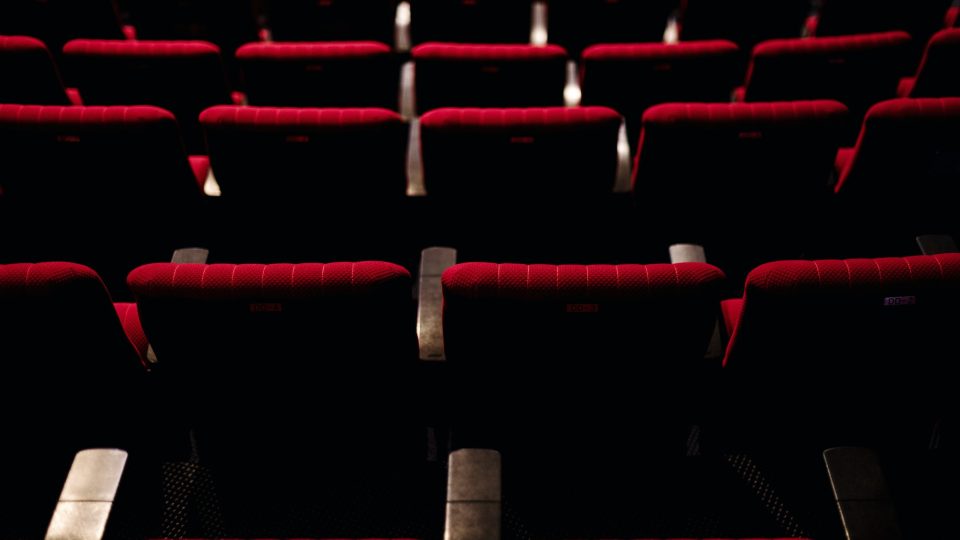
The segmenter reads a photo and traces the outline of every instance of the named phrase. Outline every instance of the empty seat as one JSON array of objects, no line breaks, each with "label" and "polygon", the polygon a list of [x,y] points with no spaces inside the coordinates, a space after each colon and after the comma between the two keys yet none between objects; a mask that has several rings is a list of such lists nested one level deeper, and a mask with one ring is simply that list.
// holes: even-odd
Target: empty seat
[{"label": "empty seat", "polygon": [[[743,300],[727,301],[724,307],[732,332],[724,361],[734,392],[749,388],[749,397],[732,394],[727,420],[740,419],[746,430],[737,435],[754,441],[765,440],[789,447],[845,444],[927,449],[934,421],[955,394],[945,388],[951,383],[941,376],[953,355],[951,335],[960,318],[956,305],[960,297],[960,254],[897,258],[789,261],[768,263],[752,271],[747,279]],[[816,388],[818,399],[781,402],[776,422],[756,413],[755,403],[777,395],[792,394]],[[756,431],[757,422],[767,425],[767,429]]]},{"label": "empty seat", "polygon": [[[443,330],[445,350],[450,365],[479,372],[509,370],[517,380],[542,377],[543,372],[515,365],[519,361],[536,362],[536,358],[556,358],[555,375],[610,378],[604,367],[693,370],[706,351],[717,309],[723,272],[712,266],[700,263],[596,265],[500,264],[475,262],[457,264],[443,273]],[[590,370],[584,370],[578,359],[596,362]],[[626,384],[644,384],[643,380],[633,380]]]},{"label": "empty seat", "polygon": [[76,38],[121,39],[125,38],[121,25],[119,13],[115,0],[9,0],[4,3],[3,17],[0,17],[0,34],[15,35],[26,35],[38,38],[46,43],[55,56],[59,56],[61,49],[66,42]]},{"label": "empty seat", "polygon": [[[0,458],[10,465],[3,475],[6,488],[0,498],[1,503],[15,509],[0,522],[0,536],[7,538],[40,538],[44,534],[75,453],[85,448],[115,446],[135,451],[135,436],[143,416],[131,416],[127,405],[143,398],[143,370],[136,351],[126,336],[103,283],[92,269],[73,263],[49,262],[41,263],[0,264],[0,344],[4,361],[3,390],[0,394],[0,420],[8,443],[0,451]],[[7,227],[7,235],[16,233]]]},{"label": "empty seat", "polygon": [[267,0],[266,5],[267,23],[275,40],[280,41],[325,41],[370,40],[393,44],[394,40],[394,29],[398,0],[367,0],[360,2],[353,0]]},{"label": "empty seat", "polygon": [[549,3],[548,21],[549,25],[549,41],[563,46],[575,56],[588,46],[593,44],[612,43],[662,42],[668,19],[678,6],[678,0],[614,0],[554,0]]},{"label": "empty seat", "polygon": [[[222,106],[206,110],[201,116],[210,152],[211,163],[222,192],[221,201],[228,213],[228,234],[249,254],[270,252],[290,258],[312,250],[314,258],[321,254],[344,254],[346,249],[380,255],[386,249],[398,250],[400,239],[382,225],[382,220],[400,220],[406,192],[406,143],[408,128],[397,113],[382,109],[292,109]],[[319,242],[286,232],[294,222],[309,228],[320,213],[328,220],[350,220],[351,226]],[[354,220],[352,216],[378,216],[378,220]],[[261,216],[258,220],[250,221],[250,215]]]},{"label": "empty seat", "polygon": [[213,105],[231,103],[231,97],[218,47],[208,42],[196,41],[142,41],[74,40],[64,47],[66,68],[79,90],[86,105],[156,105],[174,113],[183,130],[185,140],[192,153],[203,153],[204,146],[197,119],[201,111]]},{"label": "empty seat", "polygon": [[172,113],[149,106],[117,107],[79,107],[0,105],[0,187],[6,233],[4,240],[4,258],[30,260],[57,258],[86,262],[100,273],[115,292],[120,292],[124,274],[136,263],[168,259],[173,249],[196,239],[201,193],[189,163]]},{"label": "empty seat", "polygon": [[43,42],[31,37],[19,36],[0,36],[0,71],[6,74],[0,85],[0,103],[64,105],[69,104],[65,89],[51,54]]},{"label": "empty seat", "polygon": [[608,240],[619,230],[604,220],[614,217],[610,208],[617,168],[617,140],[621,117],[613,110],[601,107],[577,108],[507,109],[439,109],[425,114],[419,122],[424,181],[430,206],[441,216],[434,227],[432,243],[455,245],[478,258],[515,253],[516,257],[564,256],[581,257],[580,248],[595,249],[611,245],[596,241],[595,229],[600,229]]},{"label": "empty seat", "polygon": [[925,43],[933,33],[943,27],[945,16],[953,0],[890,0],[883,2],[867,0],[822,0],[816,17],[811,23],[810,28],[816,36],[833,36],[899,30],[907,32],[920,44]]},{"label": "empty seat", "polygon": [[558,46],[537,47],[524,45],[464,45],[441,43],[431,43],[415,47],[412,52],[416,73],[415,87],[417,110],[421,113],[440,107],[518,107],[563,105],[564,96],[566,51]]},{"label": "empty seat", "polygon": [[[678,392],[696,396],[703,360],[715,320],[724,273],[709,265],[696,263],[668,264],[575,265],[464,263],[448,268],[443,275],[443,338],[453,383],[445,400],[453,416],[454,446],[473,445],[499,449],[503,456],[503,492],[511,510],[504,530],[520,530],[536,538],[646,538],[670,529],[676,534],[690,534],[689,521],[705,509],[696,505],[700,493],[691,483],[697,474],[678,465],[696,397],[677,399]],[[718,514],[711,525],[720,529],[728,516]]]},{"label": "empty seat", "polygon": [[221,47],[227,57],[231,57],[233,53],[242,43],[258,40],[257,14],[254,5],[257,0],[181,0],[167,1],[145,0],[124,0],[135,28],[138,39],[157,40],[171,40],[176,39],[209,41]]},{"label": "empty seat", "polygon": [[[903,530],[939,536],[951,526],[941,512],[957,500],[941,487],[956,481],[956,467],[949,465],[953,450],[930,451],[954,431],[950,420],[956,407],[953,379],[945,371],[953,358],[951,334],[960,321],[960,254],[897,258],[777,261],[757,267],[747,278],[743,298],[722,303],[730,337],[724,361],[723,405],[705,425],[704,438],[721,444],[727,452],[765,457],[759,462],[766,478],[777,478],[780,493],[806,485],[820,488],[807,494],[803,510],[821,505],[829,515],[830,490],[822,474],[822,450],[834,446],[866,446],[878,449],[894,488],[909,487],[913,490],[893,491]],[[775,415],[759,412],[759,403],[774,404]],[[923,480],[924,467],[937,472]],[[814,537],[826,537],[830,531],[822,529]]]},{"label": "empty seat", "polygon": [[397,110],[399,71],[389,46],[375,42],[327,42],[323,43],[253,43],[242,46],[236,53],[244,75],[246,94],[251,104],[272,106],[379,107]]},{"label": "empty seat", "polygon": [[738,47],[730,41],[706,41],[702,42],[682,42],[674,45],[650,44],[594,45],[584,51],[580,75],[582,94],[582,104],[607,106],[615,109],[626,117],[629,138],[632,144],[636,143],[643,112],[652,105],[668,102],[728,102],[740,75],[738,68]]},{"label": "empty seat", "polygon": [[138,39],[155,40],[204,40],[215,44],[222,50],[231,80],[238,87],[240,79],[233,53],[242,45],[259,39],[260,15],[256,6],[263,0],[178,0],[168,1],[146,0],[124,0]]},{"label": "empty seat", "polygon": [[721,2],[713,0],[683,0],[683,5],[679,32],[681,40],[727,39],[735,42],[747,52],[756,44],[767,39],[799,37],[810,8],[810,0],[780,0],[772,2],[767,0],[736,0]]},{"label": "empty seat", "polygon": [[929,42],[915,76],[901,80],[900,87],[898,93],[899,97],[937,97],[960,96],[960,87],[953,72],[958,60],[960,60],[960,29],[947,29],[939,32],[932,37]]},{"label": "empty seat", "polygon": [[487,196],[503,200],[505,192],[517,197],[536,194],[545,197],[556,195],[580,196],[607,193],[612,190],[616,171],[616,143],[620,117],[615,111],[602,107],[576,108],[488,109],[439,109],[423,115],[420,123],[425,185],[429,196],[474,198]]},{"label": "empty seat", "polygon": [[824,0],[816,16],[809,18],[807,25],[808,35],[826,36],[849,35],[872,32],[880,32],[897,30],[909,33],[914,40],[907,47],[907,63],[900,66],[904,76],[908,75],[921,57],[924,46],[933,34],[944,26],[944,22],[951,0],[889,0],[882,2],[866,0]]},{"label": "empty seat", "polygon": [[854,245],[880,233],[892,233],[910,241],[915,234],[954,232],[960,230],[960,220],[956,220],[956,202],[960,196],[960,98],[892,99],[872,107],[866,117],[854,151],[841,155],[839,177],[835,190],[843,207]]},{"label": "empty seat", "polygon": [[[419,392],[411,371],[416,368],[416,339],[411,309],[409,272],[397,265],[381,262],[338,262],[323,264],[152,264],[135,269],[127,280],[136,297],[142,324],[158,359],[154,372],[162,389],[184,397],[165,410],[183,438],[191,428],[199,460],[209,468],[220,503],[223,534],[239,537],[439,537],[443,519],[443,480],[437,463],[427,463],[426,431],[418,416]],[[364,407],[344,406],[359,399]]]},{"label": "empty seat", "polygon": [[745,272],[754,262],[802,252],[802,246],[815,236],[822,224],[809,218],[826,211],[830,195],[829,182],[847,112],[845,106],[833,101],[740,104],[665,104],[652,107],[645,114],[634,171],[634,188],[645,235],[659,231],[667,241],[705,243],[709,259],[722,265],[729,273]]},{"label": "empty seat", "polygon": [[848,131],[854,137],[859,123],[868,108],[875,103],[895,96],[910,36],[901,31],[867,35],[766,41],[754,49],[745,85],[744,101],[764,101],[810,99],[834,99],[843,103],[849,108],[854,123]]},{"label": "empty seat", "polygon": [[468,43],[526,43],[530,42],[532,9],[530,0],[410,0],[411,14],[411,35],[413,43],[433,41]]}]

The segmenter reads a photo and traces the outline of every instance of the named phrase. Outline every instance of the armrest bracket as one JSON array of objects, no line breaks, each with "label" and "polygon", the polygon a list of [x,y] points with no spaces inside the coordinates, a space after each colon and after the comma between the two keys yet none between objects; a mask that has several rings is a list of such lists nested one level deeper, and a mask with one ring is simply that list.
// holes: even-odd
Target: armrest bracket
[{"label": "armrest bracket", "polygon": [[456,263],[457,253],[455,249],[443,247],[433,247],[422,250],[419,281],[418,298],[417,330],[419,343],[420,359],[424,361],[445,361],[442,322],[442,297],[441,276],[445,270]]},{"label": "armrest bracket", "polygon": [[449,468],[445,527],[444,540],[499,540],[501,533],[501,461],[499,451],[483,449],[461,449],[451,453],[449,457]]}]

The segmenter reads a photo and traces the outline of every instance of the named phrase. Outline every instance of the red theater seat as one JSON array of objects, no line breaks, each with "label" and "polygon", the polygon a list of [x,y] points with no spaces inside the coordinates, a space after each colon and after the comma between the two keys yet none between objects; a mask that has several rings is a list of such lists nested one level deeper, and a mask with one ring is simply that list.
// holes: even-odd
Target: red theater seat
[{"label": "red theater seat", "polygon": [[733,41],[742,47],[744,51],[748,51],[756,44],[767,39],[799,37],[810,8],[810,0],[730,0],[719,2],[712,0],[682,0],[683,6],[681,12],[679,35],[682,41],[692,40],[723,39]]},{"label": "red theater seat", "polygon": [[370,40],[393,44],[397,0],[367,0],[360,2],[356,0],[267,0],[265,11],[273,39],[280,41],[325,41]]},{"label": "red theater seat", "polygon": [[317,206],[371,203],[377,201],[402,199],[406,191],[405,168],[407,126],[397,113],[382,109],[305,109],[220,106],[205,110],[201,117],[210,149],[210,157],[225,200],[230,199],[246,204],[262,203],[265,208],[285,200],[284,207],[301,202]]},{"label": "red theater seat", "polygon": [[182,128],[190,153],[204,153],[204,145],[197,119],[201,111],[213,105],[232,103],[218,47],[208,42],[194,41],[144,41],[74,40],[64,47],[66,68],[79,89],[85,103],[92,105],[157,105],[173,112]]},{"label": "red theater seat", "polygon": [[[461,263],[446,270],[443,275],[443,322],[445,349],[450,363],[474,370],[518,368],[517,377],[535,374],[513,363],[552,357],[562,358],[591,357],[611,369],[614,362],[655,369],[655,364],[668,369],[682,363],[691,364],[705,352],[718,305],[719,284],[724,274],[710,265],[697,263],[666,264],[576,265]],[[573,372],[580,372],[575,365],[567,365]]]},{"label": "red theater seat", "polygon": [[229,58],[239,45],[258,39],[257,14],[254,5],[258,0],[176,0],[172,2],[149,0],[124,0],[136,29],[137,39],[156,40],[202,40],[216,43]]},{"label": "red theater seat", "polygon": [[411,0],[411,34],[413,43],[421,43],[431,41],[440,41],[466,43],[526,43],[530,42],[532,3],[528,0]]},{"label": "red theater seat", "polygon": [[250,43],[239,48],[236,54],[244,75],[246,95],[252,105],[317,107],[380,107],[396,110],[398,106],[398,91],[399,71],[389,46],[375,42],[327,42],[323,43]]},{"label": "red theater seat", "polygon": [[901,97],[937,97],[960,96],[960,86],[954,73],[954,69],[960,59],[960,29],[946,29],[939,32],[930,39],[919,67],[916,72],[915,76],[901,80],[900,88],[897,94]]},{"label": "red theater seat", "polygon": [[[693,392],[718,311],[723,272],[709,265],[696,263],[639,265],[546,265],[467,263],[453,266],[443,273],[443,336],[452,382],[446,402],[453,416],[454,446],[496,448],[503,456],[503,498],[511,504],[511,519],[504,527],[516,527],[537,538],[644,538],[662,529],[684,530],[682,514],[695,513],[696,490],[670,456],[683,447],[693,401],[676,398],[681,387]],[[655,408],[658,414],[640,414]]]},{"label": "red theater seat", "polygon": [[552,0],[549,4],[548,20],[549,24],[549,41],[563,46],[573,54],[578,54],[587,47],[594,44],[653,42],[662,42],[668,18],[678,8],[678,0]]},{"label": "red theater seat", "polygon": [[746,80],[744,98],[747,102],[808,99],[834,99],[845,104],[851,110],[851,119],[858,124],[869,107],[873,104],[896,96],[896,90],[911,37],[901,31],[853,36],[766,41],[754,48]]},{"label": "red theater seat", "polygon": [[537,47],[525,45],[463,45],[447,43],[428,43],[414,48],[412,52],[416,71],[416,93],[417,109],[421,114],[439,107],[521,107],[562,105],[564,98],[566,51],[558,46]]},{"label": "red theater seat", "polygon": [[631,145],[636,143],[643,112],[652,105],[668,102],[729,102],[731,93],[740,75],[738,68],[738,47],[730,41],[681,42],[675,45],[657,44],[618,44],[590,46],[583,53],[580,77],[583,105],[601,105],[613,108],[626,117]]},{"label": "red theater seat", "polygon": [[135,29],[137,40],[201,40],[216,44],[222,51],[231,81],[237,86],[240,82],[239,72],[234,58],[234,52],[245,43],[256,41],[260,38],[261,15],[258,7],[262,0],[178,0],[168,1],[146,0],[123,0]]},{"label": "red theater seat", "polygon": [[854,34],[900,30],[908,33],[921,44],[926,42],[932,34],[942,27],[945,15],[952,4],[952,0],[889,0],[881,3],[871,0],[823,0],[813,25],[816,36],[850,35]]},{"label": "red theater seat", "polygon": [[425,185],[430,197],[495,198],[562,195],[575,196],[608,193],[612,190],[616,169],[616,143],[620,117],[615,111],[602,107],[574,108],[488,109],[439,109],[423,115],[420,125]]},{"label": "red theater seat", "polygon": [[[602,107],[521,109],[438,109],[425,114],[420,121],[421,152],[427,205],[436,215],[428,233],[436,235],[428,240],[432,245],[454,245],[475,258],[513,256],[536,260],[579,260],[598,249],[606,255],[606,249],[619,243],[612,239],[623,229],[606,221],[624,214],[623,209],[613,210],[617,197],[613,192],[618,167],[617,142],[621,118],[615,111]],[[598,234],[610,242],[597,242]]]},{"label": "red theater seat", "polygon": [[[340,262],[323,264],[151,264],[133,270],[127,281],[137,300],[140,318],[158,360],[154,372],[163,390],[182,397],[165,410],[183,438],[189,428],[202,462],[212,473],[223,512],[221,530],[229,537],[365,537],[439,536],[443,519],[442,478],[437,463],[427,463],[426,427],[418,410],[421,396],[412,372],[416,367],[416,343],[408,271],[396,265],[382,262]],[[348,405],[362,399],[363,407]]]},{"label": "red theater seat", "polygon": [[[960,296],[960,254],[894,258],[772,262],[756,268],[747,278],[742,306],[731,311],[730,338],[724,361],[732,385],[730,406],[725,418],[746,429],[737,434],[748,439],[780,443],[786,448],[832,445],[880,445],[886,448],[927,450],[933,422],[951,399],[943,373],[952,355],[953,329],[960,322],[956,306]],[[806,400],[782,402],[776,422],[756,413],[755,405],[776,395],[791,395],[816,387],[819,398],[813,403]],[[736,392],[750,388],[749,396],[738,400]],[[756,430],[758,421],[769,429]]]},{"label": "red theater seat", "polygon": [[855,148],[838,172],[839,178],[835,188],[844,212],[849,218],[847,225],[858,231],[882,231],[908,235],[955,232],[960,224],[956,218],[955,205],[960,192],[960,98],[893,99],[876,105],[868,112]]},{"label": "red theater seat", "polygon": [[58,57],[64,44],[74,38],[124,39],[118,8],[114,0],[8,0],[3,3],[3,15],[0,19],[0,34],[13,35],[26,35],[40,39],[49,46],[54,55]]},{"label": "red theater seat", "polygon": [[[181,247],[197,233],[201,197],[172,113],[150,106],[83,107],[0,105],[0,159],[4,164],[0,177],[5,228],[16,227],[18,232],[6,235],[5,257],[60,258],[90,262],[113,288],[131,266],[146,261],[167,259],[174,248]],[[37,227],[23,227],[22,223],[35,223]]]},{"label": "red theater seat", "polygon": [[[201,115],[209,147],[212,167],[222,191],[221,200],[229,226],[233,247],[214,246],[214,251],[240,249],[245,255],[273,253],[288,260],[300,253],[329,254],[383,253],[384,248],[398,254],[404,238],[382,223],[403,221],[406,187],[406,141],[409,128],[396,113],[382,109],[294,109],[222,106],[209,109]],[[351,222],[350,226],[323,238],[289,233],[290,228],[309,230],[315,225],[318,214],[325,220]],[[356,216],[377,216],[367,221]]]},{"label": "red theater seat", "polygon": [[42,41],[31,37],[21,36],[0,36],[0,71],[6,74],[0,85],[0,103],[68,105],[69,101],[55,63],[49,51]]},{"label": "red theater seat", "polygon": [[43,535],[75,453],[85,448],[114,446],[134,450],[140,417],[131,415],[125,405],[142,398],[143,371],[136,351],[126,337],[100,277],[89,268],[69,262],[0,264],[0,341],[4,363],[3,387],[0,400],[5,441],[0,458],[12,465],[4,473],[5,488],[0,503],[18,509],[0,521],[0,535],[6,538],[39,538]]},{"label": "red theater seat", "polygon": [[830,193],[828,186],[840,140],[838,132],[846,120],[846,107],[833,101],[742,104],[666,104],[654,106],[646,111],[633,173],[638,210],[647,224],[643,231],[660,231],[670,243],[682,242],[706,243],[711,261],[720,261],[728,272],[740,271],[758,257],[780,256],[784,253],[795,253],[821,226],[806,217],[826,211]]}]

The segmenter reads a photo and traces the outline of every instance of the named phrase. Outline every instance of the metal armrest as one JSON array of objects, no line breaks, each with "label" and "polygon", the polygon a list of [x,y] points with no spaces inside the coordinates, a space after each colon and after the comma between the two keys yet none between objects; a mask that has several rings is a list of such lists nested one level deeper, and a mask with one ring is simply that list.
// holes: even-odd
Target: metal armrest
[{"label": "metal armrest", "polygon": [[203,264],[207,262],[209,255],[209,250],[202,248],[182,248],[174,251],[171,261],[173,263],[194,263]]},{"label": "metal armrest", "polygon": [[900,540],[902,536],[898,526],[896,514],[877,455],[871,449],[841,447],[828,449],[823,454],[834,495],[848,540]]},{"label": "metal armrest", "polygon": [[103,536],[124,469],[127,458],[127,452],[115,449],[91,449],[78,452],[73,462],[46,534],[46,540],[100,540]]},{"label": "metal armrest", "polygon": [[945,234],[930,234],[917,236],[916,240],[921,251],[925,255],[931,255],[947,253],[958,253],[958,248],[955,241],[952,236]]},{"label": "metal armrest", "polygon": [[669,251],[671,263],[693,262],[706,263],[707,261],[704,247],[698,244],[674,244],[669,247]]},{"label": "metal armrest", "polygon": [[420,359],[427,361],[441,361],[445,360],[442,323],[442,299],[441,276],[445,270],[456,263],[457,253],[455,249],[443,247],[433,247],[422,250],[420,270],[418,301],[417,330],[419,343]]},{"label": "metal armrest", "polygon": [[501,533],[501,463],[499,451],[484,449],[462,449],[450,453],[444,540],[499,540]]}]

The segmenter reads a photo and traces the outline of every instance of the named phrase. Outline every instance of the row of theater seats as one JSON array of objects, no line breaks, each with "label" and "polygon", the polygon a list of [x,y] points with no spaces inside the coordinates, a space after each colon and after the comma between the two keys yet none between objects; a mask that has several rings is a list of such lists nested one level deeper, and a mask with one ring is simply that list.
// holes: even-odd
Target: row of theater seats
[{"label": "row of theater seats", "polygon": [[[147,0],[11,0],[0,27],[0,33],[34,35],[57,47],[76,37],[119,39],[125,35],[148,39],[199,39],[212,41],[231,51],[241,44],[258,39],[264,27],[278,41],[343,40],[371,40],[393,43],[399,1],[290,0],[198,1],[155,2]],[[903,30],[924,40],[943,24],[952,0],[894,1],[879,4],[866,0],[783,0],[775,3],[761,0],[731,0],[720,3],[709,0],[562,0],[545,2],[548,39],[576,52],[593,43],[661,41],[668,19],[675,16],[682,40],[730,39],[747,48],[765,39],[800,36],[801,31],[820,36]],[[440,41],[522,43],[530,41],[534,2],[510,0],[411,0],[407,3],[413,43]],[[125,18],[132,26],[120,26]]]},{"label": "row of theater seats", "polygon": [[[88,263],[106,275],[113,291],[122,295],[123,272],[132,265],[165,259],[173,249],[190,245],[209,245],[242,260],[360,256],[350,246],[376,246],[375,254],[413,264],[406,256],[428,245],[454,245],[477,258],[536,252],[542,260],[588,261],[595,258],[662,260],[666,244],[700,242],[737,277],[761,261],[787,257],[910,254],[914,235],[957,231],[955,206],[960,185],[960,97],[887,100],[871,108],[855,145],[843,146],[848,109],[836,101],[658,105],[645,112],[631,179],[617,186],[619,114],[608,108],[438,109],[421,117],[417,130],[423,186],[407,182],[408,128],[397,113],[381,109],[308,109],[217,106],[200,114],[210,156],[187,156],[171,113],[151,106],[83,107],[0,105],[0,207],[5,228],[18,232],[4,237],[5,260],[63,258]],[[202,195],[212,167],[223,194],[217,199]],[[319,218],[347,225],[332,233],[316,233]],[[121,240],[133,230],[139,239],[135,246]],[[407,197],[412,186],[425,191],[426,197]]]},{"label": "row of theater seats", "polygon": [[[439,538],[443,525],[443,463],[448,450],[472,446],[500,450],[504,461],[505,538],[625,538],[658,535],[786,535],[834,538],[842,534],[821,467],[806,459],[830,445],[868,444],[895,456],[948,452],[945,427],[955,404],[950,368],[960,295],[960,254],[898,258],[773,262],[751,272],[742,299],[721,301],[723,272],[708,264],[543,265],[464,263],[442,270],[442,335],[446,362],[417,362],[417,336],[440,324],[440,311],[414,325],[410,272],[387,262],[255,265],[159,263],[136,268],[128,277],[137,304],[113,304],[95,272],[72,262],[0,265],[0,332],[8,389],[2,395],[8,469],[3,503],[19,511],[0,521],[3,538],[39,538],[74,451],[93,445],[125,447],[131,457],[109,532],[118,537],[372,537]],[[943,537],[950,516],[933,514],[907,531]],[[720,313],[726,352],[722,359],[703,359]],[[925,494],[906,492],[898,502],[908,506]],[[956,495],[938,494],[944,510]],[[702,433],[690,442],[692,424]]]},{"label": "row of theater seats", "polygon": [[[217,46],[202,42],[74,40],[63,48],[67,87],[43,44],[31,37],[0,37],[0,63],[9,76],[0,86],[0,103],[75,104],[99,105],[150,104],[170,109],[178,118],[192,153],[204,153],[203,139],[195,119],[203,109],[217,104],[244,103],[261,106],[334,107],[380,107],[399,111],[401,103],[399,63],[385,44],[373,42],[303,43],[249,43],[239,48],[236,55],[245,79],[244,94],[233,93],[224,75]],[[952,68],[959,56],[960,30],[942,30],[931,39],[917,69],[907,69],[906,54],[911,38],[902,32],[838,37],[767,41],[755,47],[744,81],[741,49],[728,41],[701,41],[676,44],[628,44],[591,46],[582,53],[579,80],[583,104],[612,107],[626,116],[631,145],[636,141],[642,112],[654,104],[668,102],[725,102],[733,95],[737,101],[755,102],[806,99],[836,99],[852,110],[847,135],[851,142],[869,105],[894,97],[942,97],[959,95]],[[411,90],[417,110],[422,113],[441,107],[503,107],[562,106],[565,102],[567,52],[559,46],[448,44],[431,43],[414,47],[412,55],[415,66]]]}]

